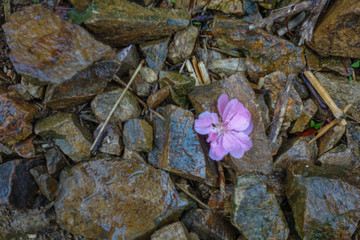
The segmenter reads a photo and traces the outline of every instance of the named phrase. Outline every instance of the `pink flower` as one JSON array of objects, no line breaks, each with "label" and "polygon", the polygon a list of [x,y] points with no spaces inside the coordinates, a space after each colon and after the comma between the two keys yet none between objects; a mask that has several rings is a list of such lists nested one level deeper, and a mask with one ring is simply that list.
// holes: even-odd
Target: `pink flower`
[{"label": "pink flower", "polygon": [[200,114],[198,118],[195,121],[195,125],[194,127],[196,132],[202,135],[208,134],[207,142],[210,142],[210,151],[209,155],[211,159],[218,161],[221,160],[229,153],[236,158],[242,158],[245,152],[251,149],[252,145],[251,139],[248,135],[253,131],[253,124],[251,121],[251,115],[247,108],[245,108],[236,98],[229,101],[227,95],[223,93],[218,100],[218,108],[221,118],[219,118],[217,114],[206,111]]}]

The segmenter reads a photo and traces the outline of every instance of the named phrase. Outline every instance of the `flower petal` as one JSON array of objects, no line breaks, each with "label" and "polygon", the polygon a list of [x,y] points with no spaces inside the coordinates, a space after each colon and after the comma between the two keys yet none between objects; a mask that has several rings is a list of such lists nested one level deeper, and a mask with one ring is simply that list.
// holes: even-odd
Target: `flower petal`
[{"label": "flower petal", "polygon": [[228,104],[228,96],[226,94],[222,94],[219,98],[218,100],[218,104],[217,105],[220,116],[223,117],[223,113],[225,109],[227,104]]},{"label": "flower petal", "polygon": [[252,142],[249,136],[242,132],[235,132],[235,131],[231,133],[235,136],[236,142],[240,148],[241,147],[244,151],[246,151],[250,150],[252,146]]},{"label": "flower petal", "polygon": [[208,134],[207,142],[212,142],[218,135],[216,132],[212,131],[211,130]]},{"label": "flower petal", "polygon": [[216,161],[219,161],[223,159],[228,153],[228,151],[223,148],[223,135],[221,134],[219,134],[214,141],[211,142],[210,146],[210,150],[209,154],[210,158]]},{"label": "flower petal", "polygon": [[227,124],[226,127],[227,130],[231,130],[242,131],[246,130],[249,126],[251,122],[251,115],[245,114],[237,114],[239,113],[235,114]]},{"label": "flower petal", "polygon": [[245,108],[242,103],[240,103],[237,99],[233,99],[227,104],[222,116],[222,119],[225,124],[229,122],[235,114],[240,114],[240,115],[245,111],[243,110],[247,108]]},{"label": "flower petal", "polygon": [[247,135],[249,135],[252,131],[254,127],[253,123],[252,122],[251,120],[250,123],[247,129],[243,130],[242,132]]},{"label": "flower petal", "polygon": [[196,132],[202,135],[205,135],[209,133],[213,128],[213,124],[219,124],[218,117],[216,113],[211,113],[207,111],[200,114],[198,119],[195,120],[194,128]]}]

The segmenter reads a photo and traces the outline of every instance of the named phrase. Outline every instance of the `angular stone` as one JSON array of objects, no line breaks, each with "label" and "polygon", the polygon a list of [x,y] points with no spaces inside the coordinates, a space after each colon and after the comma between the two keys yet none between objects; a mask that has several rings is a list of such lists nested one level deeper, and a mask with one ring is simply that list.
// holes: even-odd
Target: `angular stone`
[{"label": "angular stone", "polygon": [[[132,85],[136,95],[140,97],[146,97],[150,95],[151,91],[151,84],[144,80],[140,74],[136,76],[134,81]],[[130,76],[132,76],[133,75],[135,71],[133,70],[130,71]]]},{"label": "angular stone", "polygon": [[45,89],[45,87],[43,86],[38,86],[33,84],[24,77],[22,77],[21,80],[21,85],[26,89],[29,94],[35,98],[42,99],[44,95]]},{"label": "angular stone", "polygon": [[[267,75],[264,78],[264,89],[271,91],[270,95],[270,102],[269,106],[270,108],[270,112],[273,114],[276,108],[277,103],[280,92],[284,90],[288,80],[284,73],[278,71]],[[284,121],[289,123],[299,118],[302,111],[303,107],[302,101],[299,95],[293,86],[290,90],[289,98],[285,112],[285,116]]]},{"label": "angular stone", "polygon": [[176,222],[162,228],[151,235],[151,240],[187,240],[189,239],[187,230],[182,222]]},{"label": "angular stone", "polygon": [[279,173],[285,173],[287,168],[299,162],[305,162],[309,164],[313,164],[317,156],[318,149],[316,143],[317,142],[308,143],[311,138],[309,137],[296,137],[290,139],[282,144],[282,146],[279,151],[277,155],[279,155],[275,161],[273,168],[274,172]]},{"label": "angular stone", "polygon": [[91,0],[70,0],[70,2],[75,8],[76,9],[81,12],[82,11],[84,11],[87,7],[90,4]]},{"label": "angular stone", "polygon": [[154,168],[144,163],[140,164],[129,160],[120,161],[116,160],[96,160],[76,165],[68,171],[63,171],[60,178],[60,186],[55,204],[55,209],[57,217],[57,221],[63,228],[72,233],[81,235],[86,238],[105,239],[135,239],[142,238],[149,239],[151,232],[165,223],[178,218],[188,203],[179,197],[169,176],[166,172]]},{"label": "angular stone", "polygon": [[177,73],[178,72],[161,71],[159,75],[159,81],[162,88],[167,87],[165,86],[170,86],[174,93],[179,96],[184,96],[188,94],[195,86],[195,79],[191,77]]},{"label": "angular stone", "polygon": [[77,72],[81,71],[111,52],[111,48],[95,40],[87,31],[80,27],[62,19],[51,11],[38,4],[27,8],[20,12],[13,14],[8,22],[2,26],[7,37],[7,42],[11,50],[10,58],[17,72],[41,84],[50,83],[59,84],[73,77]]},{"label": "angular stone", "polygon": [[[109,154],[111,155],[120,156],[124,146],[121,136],[121,131],[117,125],[113,123],[108,123],[104,130],[104,137],[100,146],[98,150],[103,153]],[[95,139],[99,132],[103,125],[103,123],[101,123],[94,132],[94,137]]]},{"label": "angular stone", "polygon": [[227,240],[235,240],[237,233],[236,229],[232,226],[228,220],[221,215],[212,212],[207,210],[198,209],[194,209],[187,212],[181,219],[189,230],[196,233],[202,239]]},{"label": "angular stone", "polygon": [[350,239],[357,227],[357,224],[360,219],[360,203],[358,200],[360,196],[360,190],[347,182],[347,171],[340,167],[336,167],[322,166],[324,167],[315,166],[304,163],[301,163],[290,168],[287,174],[286,193],[295,221],[297,234],[303,239]]},{"label": "angular stone", "polygon": [[147,42],[140,45],[140,50],[144,53],[146,62],[149,67],[150,68],[156,73],[157,73],[161,70],[166,59],[168,45],[170,38],[165,38],[157,40],[148,42]]},{"label": "angular stone", "polygon": [[94,64],[88,68],[80,72],[70,79],[66,81],[59,84],[53,85],[48,86],[46,90],[44,102],[50,107],[54,109],[59,109],[78,105],[86,102],[90,100],[103,91],[107,84],[109,82],[119,66],[118,63],[110,61],[102,61]]},{"label": "angular stone", "polygon": [[200,143],[200,138],[193,128],[194,124],[194,117],[191,111],[172,105],[167,105],[166,107],[158,108],[157,111],[165,117],[166,120],[156,119],[153,126],[155,133],[154,149],[149,154],[148,162],[154,166],[176,174],[188,179],[206,183],[212,185],[216,185],[216,171],[214,163],[207,159]]},{"label": "angular stone", "polygon": [[302,100],[307,100],[310,96],[309,90],[308,89],[305,84],[304,84],[302,79],[298,78],[296,78],[296,80],[294,82],[294,87],[296,91],[297,91],[300,96]]},{"label": "angular stone", "polygon": [[336,125],[329,130],[322,136],[318,139],[319,156],[320,156],[334,147],[339,141],[344,134],[346,129],[345,125],[339,124],[337,125]]},{"label": "angular stone", "polygon": [[146,8],[134,3],[124,0],[105,1],[101,0],[93,0],[92,5],[92,12],[90,12],[89,17],[85,22],[86,26],[97,36],[99,40],[103,41],[111,45],[119,47],[133,44],[137,44],[141,42],[156,39],[167,36],[169,36],[175,32],[185,28],[190,22],[190,15],[188,11],[182,10],[165,9],[157,8]]},{"label": "angular stone", "polygon": [[65,156],[58,150],[55,148],[50,148],[45,154],[47,169],[48,173],[52,175],[56,175],[57,174],[67,165]]},{"label": "angular stone", "polygon": [[56,192],[58,188],[58,183],[47,171],[46,167],[42,165],[37,166],[37,167],[30,169],[30,172],[38,186],[40,191],[47,199],[51,201],[55,200],[56,194]]},{"label": "angular stone", "polygon": [[[91,107],[96,117],[101,121],[105,121],[110,112],[117,100],[124,90],[120,88],[115,90],[114,90],[100,94],[95,97],[91,103]],[[141,111],[140,107],[136,98],[132,93],[126,92],[124,97],[115,111],[111,120],[113,122],[124,122],[137,117],[140,115]]]},{"label": "angular stone", "polygon": [[123,137],[124,143],[127,149],[134,151],[143,152],[150,152],[153,148],[153,129],[151,125],[144,120],[136,119],[131,119],[124,124]]},{"label": "angular stone", "polygon": [[7,92],[4,90],[0,89],[0,142],[7,145],[12,145],[19,141],[24,139],[32,133],[33,127],[31,123],[35,113],[35,108],[29,103],[24,101],[19,95],[14,92]]},{"label": "angular stone", "polygon": [[130,70],[135,69],[136,69],[138,65],[140,62],[140,57],[137,49],[135,45],[129,45],[129,46],[122,49],[117,53],[117,58],[120,63],[120,66],[118,71],[117,74],[118,75],[121,77],[125,74],[127,74]]},{"label": "angular stone", "polygon": [[147,100],[147,104],[149,108],[153,108],[157,106],[165,100],[170,94],[170,87],[168,86],[166,86],[157,91],[149,96]]},{"label": "angular stone", "polygon": [[360,39],[359,35],[360,27],[358,23],[360,19],[359,11],[360,5],[359,1],[355,0],[340,0],[335,2],[328,11],[327,9],[326,15],[318,22],[314,31],[312,41],[308,43],[310,47],[323,56],[329,55],[356,58],[360,58],[360,51],[359,47]]},{"label": "angular stone", "polygon": [[288,238],[289,232],[285,218],[277,201],[275,195],[262,179],[261,175],[239,175],[237,178],[233,199],[233,210],[231,218],[232,223],[243,235],[247,239],[281,239],[285,240]]},{"label": "angular stone", "polygon": [[309,98],[304,104],[303,107],[300,117],[297,119],[290,133],[301,132],[303,132],[306,128],[308,124],[317,111],[318,109],[317,105],[313,102],[313,100]]},{"label": "angular stone", "polygon": [[322,165],[335,166],[345,167],[350,169],[354,169],[358,167],[360,164],[360,160],[359,156],[357,156],[348,148],[346,148],[346,145],[342,144],[325,153],[316,160],[322,164]]},{"label": "angular stone", "polygon": [[292,73],[297,73],[306,66],[302,48],[296,46],[292,43],[281,38],[268,33],[261,29],[249,30],[248,25],[244,22],[232,19],[216,16],[211,34],[215,37],[223,40],[232,45],[234,45],[239,49],[247,51],[248,55],[247,59],[248,71],[251,78],[255,81],[260,78],[275,71],[280,71],[288,75]]},{"label": "angular stone", "polygon": [[269,126],[271,122],[270,117],[269,107],[268,106],[265,99],[264,95],[258,94],[256,96],[258,102],[261,109],[262,116],[264,123],[265,126]]},{"label": "angular stone", "polygon": [[138,152],[129,150],[128,150],[125,146],[124,151],[122,158],[126,160],[131,160],[138,163],[146,163],[146,161],[144,159]]},{"label": "angular stone", "polygon": [[92,144],[93,140],[92,136],[88,129],[87,129],[81,125],[78,119],[75,115],[68,113],[58,113],[58,114],[48,117],[37,122],[35,126],[35,133],[38,135],[49,138],[70,158],[75,162],[87,160],[91,157],[90,148]]},{"label": "angular stone", "polygon": [[43,162],[38,159],[27,160],[23,159],[24,160],[15,160],[4,163],[0,165],[0,187],[1,191],[0,198],[0,205],[3,206],[19,208],[24,208],[29,207],[34,199],[36,194],[37,186],[33,178],[30,174],[29,170],[34,167],[35,167]]},{"label": "angular stone", "polygon": [[360,120],[360,84],[355,81],[350,81],[345,77],[339,76],[329,73],[324,73],[318,72],[314,74],[318,79],[323,87],[327,90],[339,108],[344,109],[347,105],[352,104],[352,107],[349,109],[348,114]]},{"label": "angular stone", "polygon": [[146,66],[143,66],[140,70],[140,72],[139,73],[142,79],[151,84],[152,83],[156,82],[158,79],[158,77],[156,73],[150,68]]},{"label": "angular stone", "polygon": [[240,72],[219,82],[204,86],[196,87],[189,95],[190,100],[196,111],[199,114],[205,111],[217,112],[217,101],[221,94],[226,93],[229,97],[229,99],[236,98],[250,111],[254,128],[250,135],[253,145],[251,149],[245,153],[242,159],[236,159],[232,157],[225,159],[235,170],[241,173],[252,172],[261,172],[268,175],[272,169],[272,158],[268,139],[265,132],[264,122],[259,104],[251,87],[248,81],[245,77],[243,73]]},{"label": "angular stone", "polygon": [[32,135],[30,136],[24,140],[20,141],[16,143],[15,144],[13,149],[15,153],[17,153],[20,157],[25,158],[29,158],[27,159],[33,158],[36,156],[34,144],[33,146],[33,140],[35,137],[35,135]]},{"label": "angular stone", "polygon": [[180,63],[186,59],[188,59],[193,51],[199,32],[198,28],[194,26],[191,26],[186,29],[178,32],[174,35],[174,40],[170,43],[168,51],[167,58],[174,64]]},{"label": "angular stone", "polygon": [[20,84],[13,84],[15,85],[10,85],[8,88],[9,91],[12,92],[16,92],[19,96],[26,101],[29,101],[33,99],[33,96],[28,92],[27,91],[25,87],[24,87]]},{"label": "angular stone", "polygon": [[346,133],[347,143],[347,147],[354,153],[358,156],[360,156],[360,126],[356,123],[348,123],[347,126]]},{"label": "angular stone", "polygon": [[247,67],[244,58],[229,58],[227,59],[216,59],[210,62],[208,69],[214,72],[215,73],[219,74],[223,73],[227,76],[234,74],[240,71],[245,72],[247,71]]},{"label": "angular stone", "polygon": [[221,191],[219,190],[212,191],[208,201],[208,205],[211,209],[216,210],[216,212],[225,216],[230,216],[232,211],[232,196],[234,189],[234,185],[226,184],[225,190],[225,194],[221,193]]},{"label": "angular stone", "polygon": [[211,0],[209,4],[208,5],[208,9],[217,10],[217,11],[221,11],[227,14],[235,14],[240,15],[243,13],[242,2],[241,0]]}]

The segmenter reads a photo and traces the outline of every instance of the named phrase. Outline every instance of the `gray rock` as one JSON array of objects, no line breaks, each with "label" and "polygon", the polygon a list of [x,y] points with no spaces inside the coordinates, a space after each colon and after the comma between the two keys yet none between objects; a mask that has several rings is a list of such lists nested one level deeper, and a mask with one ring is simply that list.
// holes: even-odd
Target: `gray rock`
[{"label": "gray rock", "polygon": [[129,45],[129,46],[122,49],[118,52],[116,56],[118,61],[120,62],[120,66],[118,71],[117,74],[118,75],[121,77],[125,74],[127,74],[130,70],[135,69],[136,69],[138,65],[140,62],[140,57],[137,49],[135,45]]},{"label": "gray rock", "polygon": [[65,156],[58,150],[55,148],[50,148],[45,154],[47,169],[48,173],[52,175],[57,175],[67,164]]},{"label": "gray rock", "polygon": [[36,167],[31,169],[30,168],[30,172],[38,186],[40,191],[47,199],[51,201],[55,200],[56,194],[56,192],[58,188],[58,183],[47,171],[46,167],[44,165],[40,165]]},{"label": "gray rock", "polygon": [[182,222],[176,222],[162,228],[151,235],[151,240],[187,240],[189,239],[187,230]]},{"label": "gray rock", "polygon": [[360,126],[356,123],[349,123],[348,122],[346,131],[347,143],[347,147],[352,150],[352,152],[356,154],[358,156],[360,156]]},{"label": "gray rock", "polygon": [[228,58],[226,59],[216,59],[211,61],[208,68],[212,71],[218,74],[224,74],[227,76],[229,76],[236,73],[240,71],[244,72],[248,71],[245,62],[245,58]]},{"label": "gray rock", "polygon": [[[118,126],[114,123],[108,123],[104,130],[104,137],[100,145],[98,150],[103,153],[118,156],[120,156],[124,146],[121,136],[121,131]],[[103,123],[101,123],[94,132],[94,137],[95,139],[103,125]]]},{"label": "gray rock", "polygon": [[165,38],[157,40],[148,42],[147,42],[140,45],[140,50],[144,53],[146,62],[147,62],[149,68],[150,68],[156,73],[157,73],[161,70],[166,59],[167,54],[167,50],[170,38]]},{"label": "gray rock", "polygon": [[360,164],[360,157],[355,154],[348,148],[346,148],[346,145],[342,144],[338,146],[320,156],[317,160],[318,161],[323,165],[338,166],[345,167],[350,169],[354,169],[358,167]]}]

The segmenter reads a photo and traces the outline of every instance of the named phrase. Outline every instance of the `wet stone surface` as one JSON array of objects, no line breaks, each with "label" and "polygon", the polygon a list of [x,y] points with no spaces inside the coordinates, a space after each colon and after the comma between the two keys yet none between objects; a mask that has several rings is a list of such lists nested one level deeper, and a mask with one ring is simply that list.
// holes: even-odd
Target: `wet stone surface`
[{"label": "wet stone surface", "polygon": [[63,172],[60,178],[60,187],[55,204],[55,208],[57,217],[57,222],[64,228],[72,233],[81,235],[88,238],[136,239],[140,237],[147,237],[158,227],[170,220],[179,217],[182,211],[186,207],[187,202],[181,199],[175,189],[168,175],[163,171],[157,170],[146,164],[139,164],[129,160],[117,161],[119,160],[97,160],[77,165],[67,172]]},{"label": "wet stone surface", "polygon": [[210,184],[216,184],[216,169],[214,163],[210,161],[204,153],[203,149],[200,142],[200,138],[193,128],[194,122],[194,115],[188,110],[172,105],[167,105],[166,107],[158,108],[157,111],[165,117],[166,120],[156,119],[153,126],[155,139],[154,144],[154,149],[149,154],[148,162],[154,166],[179,175],[185,178]]},{"label": "wet stone surface", "polygon": [[24,208],[29,207],[34,199],[38,188],[33,178],[30,173],[30,169],[42,163],[42,161],[38,159],[34,159],[30,160],[22,159],[24,160],[15,160],[4,163],[0,165],[0,187],[1,191],[0,198],[0,205],[3,206],[19,208]]},{"label": "wet stone surface", "polygon": [[145,59],[149,68],[150,68],[156,73],[157,73],[161,70],[166,59],[167,51],[170,38],[164,38],[158,40],[147,42],[140,45],[140,48],[144,55],[145,55]]},{"label": "wet stone surface", "polygon": [[232,224],[237,227],[239,231],[243,234],[246,239],[281,239],[285,240],[288,238],[289,232],[285,218],[276,200],[275,194],[267,186],[260,175],[238,175],[236,183],[233,198],[233,210],[231,218]]},{"label": "wet stone surface", "polygon": [[300,237],[304,239],[350,239],[355,230],[360,217],[360,205],[358,200],[360,196],[360,190],[346,181],[347,175],[347,171],[338,166],[334,167],[322,167],[314,166],[303,163],[292,167],[288,170],[287,179],[286,194],[292,210],[296,226],[296,230]]},{"label": "wet stone surface", "polygon": [[232,226],[228,220],[221,215],[212,212],[207,210],[198,209],[194,209],[189,211],[182,217],[182,221],[188,229],[189,231],[194,232],[198,235],[200,239],[228,240],[235,240],[237,233],[236,229]]},{"label": "wet stone surface", "polygon": [[153,234],[151,236],[151,240],[187,240],[189,239],[187,230],[182,222],[177,222],[166,226],[157,231]]},{"label": "wet stone surface", "polygon": [[[115,103],[122,93],[124,89],[118,89],[114,90],[97,95],[91,103],[91,107],[96,117],[101,121],[105,121]],[[124,97],[118,107],[115,111],[113,116],[111,120],[113,122],[124,122],[139,116],[141,111],[137,100],[135,96],[130,92],[126,92]]]},{"label": "wet stone surface", "polygon": [[3,27],[7,38],[7,42],[11,50],[10,58],[17,72],[26,76],[34,81],[42,84],[47,83],[61,83],[71,78],[78,72],[86,68],[112,51],[111,48],[95,40],[89,33],[79,26],[71,24],[40,5],[33,5],[20,12],[13,14],[10,19]]},{"label": "wet stone surface", "polygon": [[35,126],[35,134],[51,139],[62,151],[65,154],[75,162],[79,162],[85,160],[89,160],[91,156],[90,149],[93,139],[91,134],[88,129],[82,126],[76,116],[72,114],[68,113],[58,113],[58,114],[48,117],[37,122]]},{"label": "wet stone surface", "polygon": [[149,152],[152,150],[153,146],[153,129],[151,125],[144,120],[137,119],[133,119],[128,121],[124,124],[123,137],[124,143],[127,148],[132,151],[145,152]]}]

